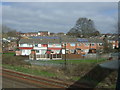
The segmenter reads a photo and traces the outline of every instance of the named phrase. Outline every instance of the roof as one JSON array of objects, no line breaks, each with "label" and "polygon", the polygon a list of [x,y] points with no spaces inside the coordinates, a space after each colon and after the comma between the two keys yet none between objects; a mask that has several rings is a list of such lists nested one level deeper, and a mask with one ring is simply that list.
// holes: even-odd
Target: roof
[{"label": "roof", "polygon": [[59,37],[55,37],[54,35],[54,37],[50,36],[40,36],[34,37],[35,36],[29,38],[38,39],[59,39]]},{"label": "roof", "polygon": [[83,42],[97,43],[103,43],[103,40],[102,39],[92,38],[78,38],[64,37],[31,37],[33,38],[29,37],[31,38],[21,38],[19,42],[20,43],[29,43],[33,44],[34,43],[38,44],[39,43],[43,44],[54,43],[60,43],[64,42],[69,43],[76,43],[81,42],[85,43]]},{"label": "roof", "polygon": [[69,43],[73,42],[77,42],[77,38],[64,37],[61,37],[60,40],[62,42],[68,42],[66,43],[70,42]]},{"label": "roof", "polygon": [[88,39],[84,38],[77,38],[77,41],[80,42],[88,42]]},{"label": "roof", "polygon": [[47,31],[37,31],[40,32],[49,32]]},{"label": "roof", "polygon": [[120,37],[116,36],[112,38],[108,38],[108,40],[118,41],[120,39],[118,38]]},{"label": "roof", "polygon": [[19,33],[22,34],[37,34],[37,32],[29,32],[27,33]]},{"label": "roof", "polygon": [[55,43],[60,43],[59,39],[27,39],[24,38],[20,39],[19,43],[22,43],[20,44],[25,43],[33,44],[33,43],[37,44],[41,43],[42,44]]},{"label": "roof", "polygon": [[88,42],[93,43],[103,43],[104,41],[102,39],[92,38],[88,38]]}]

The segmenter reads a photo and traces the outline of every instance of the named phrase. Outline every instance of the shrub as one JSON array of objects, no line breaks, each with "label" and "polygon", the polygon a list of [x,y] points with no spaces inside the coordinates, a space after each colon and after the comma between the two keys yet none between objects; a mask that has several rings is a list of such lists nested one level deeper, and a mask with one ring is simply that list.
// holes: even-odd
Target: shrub
[{"label": "shrub", "polygon": [[16,65],[22,66],[25,65],[30,65],[30,63],[23,61],[27,58],[20,56],[14,56],[6,54],[3,54],[2,57],[2,62],[3,64]]}]

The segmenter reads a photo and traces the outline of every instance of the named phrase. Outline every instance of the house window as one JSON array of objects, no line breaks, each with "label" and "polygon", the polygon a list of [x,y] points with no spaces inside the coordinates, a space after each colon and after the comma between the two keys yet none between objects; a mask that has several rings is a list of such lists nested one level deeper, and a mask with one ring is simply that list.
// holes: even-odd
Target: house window
[{"label": "house window", "polygon": [[36,53],[39,53],[39,50],[36,50]]},{"label": "house window", "polygon": [[32,45],[30,44],[27,45],[30,47],[32,47]]},{"label": "house window", "polygon": [[45,54],[46,52],[46,50],[41,50],[41,54]]},{"label": "house window", "polygon": [[47,44],[42,44],[42,47],[47,47]]},{"label": "house window", "polygon": [[75,43],[71,43],[70,46],[75,46]]},{"label": "house window", "polygon": [[56,47],[61,47],[61,45],[60,44],[56,44]]},{"label": "house window", "polygon": [[23,53],[25,53],[25,50],[22,50]]},{"label": "house window", "polygon": [[81,46],[80,42],[79,44],[76,45]]},{"label": "house window", "polygon": [[96,44],[92,43],[91,45],[94,46]]},{"label": "house window", "polygon": [[81,52],[84,52],[83,48],[82,50],[81,48]]},{"label": "house window", "polygon": [[48,47],[53,47],[53,44],[49,44]]},{"label": "house window", "polygon": [[38,47],[38,44],[35,44],[35,47]]},{"label": "house window", "polygon": [[99,43],[99,46],[103,46],[103,44],[101,43]]},{"label": "house window", "polygon": [[85,46],[89,46],[89,44],[87,43],[85,43]]},{"label": "house window", "polygon": [[70,50],[71,53],[74,53],[74,50]]}]

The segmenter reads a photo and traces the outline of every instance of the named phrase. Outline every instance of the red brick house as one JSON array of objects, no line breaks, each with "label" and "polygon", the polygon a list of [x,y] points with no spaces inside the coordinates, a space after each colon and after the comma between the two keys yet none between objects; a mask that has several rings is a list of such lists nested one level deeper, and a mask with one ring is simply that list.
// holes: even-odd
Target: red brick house
[{"label": "red brick house", "polygon": [[99,49],[103,49],[103,40],[99,39],[94,39],[80,38],[66,38],[68,37],[62,39],[62,48],[65,49],[66,48],[68,54],[72,53],[77,54],[83,54],[92,53],[96,53],[96,50]]},{"label": "red brick house", "polygon": [[19,35],[23,37],[26,36],[38,36],[38,33],[36,32],[30,32],[26,33],[20,33]]},{"label": "red brick house", "polygon": [[50,32],[46,31],[39,31],[38,34],[38,36],[49,36],[50,34]]}]

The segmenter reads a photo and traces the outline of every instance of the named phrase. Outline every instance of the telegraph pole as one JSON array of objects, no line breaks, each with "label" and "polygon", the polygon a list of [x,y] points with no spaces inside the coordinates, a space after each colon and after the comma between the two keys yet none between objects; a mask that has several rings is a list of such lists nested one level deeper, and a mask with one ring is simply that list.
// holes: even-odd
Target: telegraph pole
[{"label": "telegraph pole", "polygon": [[65,69],[66,67],[66,42],[65,44]]}]

